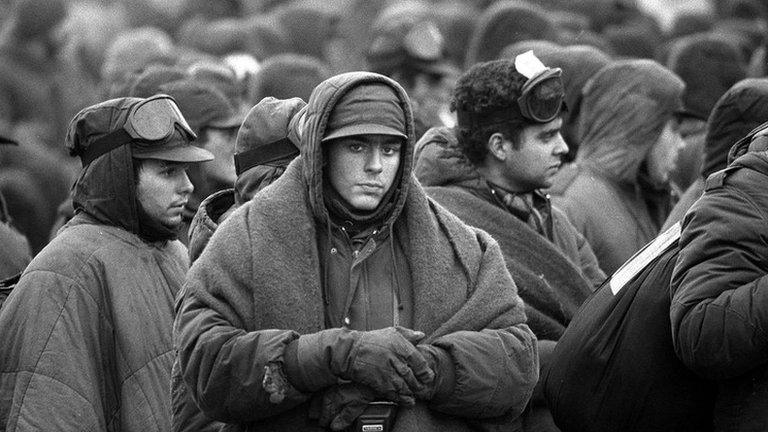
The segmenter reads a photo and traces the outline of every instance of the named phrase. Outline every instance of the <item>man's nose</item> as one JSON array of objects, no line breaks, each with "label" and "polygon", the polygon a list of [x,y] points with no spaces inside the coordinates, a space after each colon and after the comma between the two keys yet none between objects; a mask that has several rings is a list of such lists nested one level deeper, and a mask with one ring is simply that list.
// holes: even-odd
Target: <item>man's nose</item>
[{"label": "man's nose", "polygon": [[185,171],[180,180],[177,190],[179,194],[185,194],[190,195],[194,190],[194,186],[189,178],[189,177]]},{"label": "man's nose", "polygon": [[554,154],[559,155],[564,155],[569,152],[569,148],[567,144],[560,133],[558,133],[556,137],[556,141],[554,150]]},{"label": "man's nose", "polygon": [[373,172],[381,172],[383,168],[382,157],[380,153],[380,149],[377,147],[373,147],[367,156],[366,161],[366,171]]}]

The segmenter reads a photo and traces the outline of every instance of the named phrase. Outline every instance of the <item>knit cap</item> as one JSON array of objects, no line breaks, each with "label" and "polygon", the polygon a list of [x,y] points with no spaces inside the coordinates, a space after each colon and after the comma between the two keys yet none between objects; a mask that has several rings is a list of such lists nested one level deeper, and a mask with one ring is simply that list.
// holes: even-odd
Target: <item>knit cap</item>
[{"label": "knit cap", "polygon": [[407,139],[406,130],[405,115],[398,97],[392,88],[382,83],[358,85],[342,96],[334,107],[330,115],[322,142],[344,137],[366,134],[376,134],[396,136]]}]

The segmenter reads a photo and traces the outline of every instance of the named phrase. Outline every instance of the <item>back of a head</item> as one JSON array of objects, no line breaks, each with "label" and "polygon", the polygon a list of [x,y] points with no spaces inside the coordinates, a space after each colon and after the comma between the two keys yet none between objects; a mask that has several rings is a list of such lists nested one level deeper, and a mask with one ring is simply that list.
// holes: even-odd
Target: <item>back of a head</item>
[{"label": "back of a head", "polygon": [[725,92],[715,105],[709,118],[705,142],[704,159],[701,170],[702,177],[706,178],[711,174],[727,166],[728,153],[732,145],[745,136],[752,130],[768,120],[768,79],[762,78],[752,78],[741,80]]},{"label": "back of a head", "polygon": [[500,54],[505,47],[519,41],[532,39],[558,41],[559,34],[555,25],[551,20],[544,9],[526,2],[514,0],[500,0],[485,10],[476,23],[469,45],[465,67],[469,68],[476,63],[499,58]]},{"label": "back of a head", "polygon": [[190,79],[186,79],[161,85],[160,89],[162,93],[167,94],[174,98],[179,108],[195,134],[199,134],[206,128],[231,128],[240,126],[240,119],[235,109],[229,102],[224,94],[209,84],[203,83]]},{"label": "back of a head", "polygon": [[294,98],[282,100],[271,97],[267,97],[262,100],[249,111],[238,132],[235,147],[235,157],[238,177],[235,183],[235,202],[241,204],[251,199],[256,193],[276,180],[284,171],[287,166],[299,153],[299,143],[294,142],[289,138],[290,132],[289,128],[294,118],[307,105],[301,98]]},{"label": "back of a head", "polygon": [[640,165],[668,122],[682,107],[682,95],[685,85],[679,77],[655,61],[643,59],[615,60],[605,66],[586,82],[582,92],[583,99],[579,121],[580,147],[577,160],[610,160],[613,166],[602,166],[607,175],[613,176],[622,181],[635,181]]},{"label": "back of a head", "polygon": [[216,59],[214,60],[197,62],[188,68],[188,73],[193,81],[203,85],[209,86],[222,93],[233,107],[238,107],[244,99],[247,92],[246,83],[238,79],[235,72],[231,67],[220,60]]},{"label": "back of a head", "polygon": [[642,58],[651,59],[655,58],[657,49],[661,46],[662,42],[661,33],[657,27],[640,24],[633,24],[629,25],[617,25],[606,28],[602,33],[603,37],[609,42],[613,53],[616,57],[633,58]]},{"label": "back of a head", "polygon": [[225,18],[233,18],[241,16],[243,12],[243,6],[239,0],[219,0],[215,1],[203,0],[185,0],[181,12],[181,18],[187,18],[197,16],[210,20]]},{"label": "back of a head", "polygon": [[445,49],[444,36],[439,27],[437,17],[427,3],[415,2],[408,2],[401,4],[394,4],[381,12],[374,22],[372,28],[373,37],[366,53],[369,70],[389,76],[423,73],[440,76],[448,73]]},{"label": "back of a head", "polygon": [[207,21],[201,17],[194,17],[183,24],[180,28],[177,36],[180,44],[184,45],[215,56],[222,56],[234,52],[246,52],[249,48],[247,37],[246,28],[243,24],[243,20],[235,18],[222,18],[211,21]]},{"label": "back of a head", "polygon": [[702,13],[681,13],[677,14],[672,24],[672,28],[669,32],[671,38],[676,38],[710,31],[714,26],[715,19],[710,15]]},{"label": "back of a head", "polygon": [[10,8],[9,16],[4,24],[12,23],[14,35],[21,41],[26,41],[44,37],[50,33],[67,15],[67,2],[60,0],[15,0]]},{"label": "back of a head", "polygon": [[281,54],[267,59],[262,63],[261,68],[256,75],[252,86],[249,92],[251,100],[257,101],[267,97],[273,97],[277,99],[287,99],[297,97],[307,101],[313,89],[321,82],[331,76],[330,72],[325,64],[320,60],[314,57],[294,54]]},{"label": "back of a head", "polygon": [[678,39],[671,44],[667,66],[686,82],[686,88],[683,94],[683,102],[687,110],[702,118],[707,118],[715,104],[722,95],[737,82],[746,77],[746,63],[737,47],[726,39],[710,34],[699,34]]},{"label": "back of a head", "polygon": [[165,84],[183,79],[187,76],[184,70],[177,67],[162,65],[150,65],[141,73],[135,76],[131,85],[128,96],[134,97],[145,98],[161,93],[160,86]]},{"label": "back of a head", "polygon": [[445,55],[447,60],[451,62],[454,67],[459,68],[463,68],[472,32],[474,28],[477,17],[480,13],[476,4],[458,1],[450,1],[442,3],[435,13],[439,26],[445,39]]},{"label": "back of a head", "polygon": [[169,63],[174,56],[174,43],[170,36],[160,29],[149,27],[145,27],[127,30],[117,36],[107,49],[101,73],[106,86],[121,82],[129,74],[139,72],[152,63]]},{"label": "back of a head", "polygon": [[273,12],[282,31],[287,35],[288,41],[287,50],[294,53],[308,55],[324,59],[324,46],[336,33],[340,18],[340,14],[328,8],[317,5],[303,4],[293,1],[279,7]]}]

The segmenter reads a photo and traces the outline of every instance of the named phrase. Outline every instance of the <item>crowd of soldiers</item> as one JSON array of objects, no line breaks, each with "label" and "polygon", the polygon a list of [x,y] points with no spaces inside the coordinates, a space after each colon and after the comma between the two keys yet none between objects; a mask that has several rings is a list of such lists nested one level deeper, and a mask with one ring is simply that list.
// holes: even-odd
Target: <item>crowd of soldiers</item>
[{"label": "crowd of soldiers", "polygon": [[[662,288],[665,345],[681,367],[707,383],[704,402],[627,418],[640,430],[665,421],[659,430],[768,431],[768,193],[768,1],[695,2],[663,18],[634,1],[292,0],[288,1],[4,0],[0,9],[0,369],[0,431],[448,430],[579,431],[552,409],[556,392],[545,377],[572,354],[556,348],[575,318],[593,313],[595,294],[637,283]],[[664,278],[640,282],[637,277],[672,246],[677,254]]]}]

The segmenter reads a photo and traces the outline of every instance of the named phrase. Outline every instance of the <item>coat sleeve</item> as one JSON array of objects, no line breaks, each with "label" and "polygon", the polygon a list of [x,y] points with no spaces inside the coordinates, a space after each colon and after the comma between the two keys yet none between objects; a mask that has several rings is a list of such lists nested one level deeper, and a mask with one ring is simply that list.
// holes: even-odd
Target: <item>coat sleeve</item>
[{"label": "coat sleeve", "polygon": [[522,413],[530,398],[539,376],[539,367],[536,338],[525,322],[524,305],[506,268],[498,245],[493,240],[486,246],[481,265],[472,294],[463,308],[443,328],[461,328],[462,316],[473,315],[472,323],[478,318],[486,323],[476,328],[468,327],[462,330],[451,331],[428,342],[446,352],[450,358],[454,367],[455,385],[450,393],[431,400],[430,408],[437,411],[470,419],[488,419],[501,417],[515,419]]},{"label": "coat sleeve", "polygon": [[94,431],[107,430],[114,426],[108,423],[119,406],[116,394],[108,392],[117,386],[113,374],[114,360],[111,354],[114,350],[110,327],[99,310],[97,296],[74,280],[50,271],[27,271],[0,312],[0,344],[0,395],[0,428],[9,432],[40,430],[75,431]]},{"label": "coat sleeve", "polygon": [[686,216],[680,243],[680,253],[672,278],[672,300],[670,313],[674,346],[680,359],[693,370],[709,378],[720,379],[738,376],[765,362],[768,349],[768,279],[766,275],[768,244],[765,229],[768,224],[763,210],[741,191],[730,186],[713,190],[702,198]]},{"label": "coat sleeve", "polygon": [[252,291],[258,287],[251,287],[252,262],[250,243],[246,221],[247,212],[238,212],[222,224],[203,253],[190,270],[177,306],[174,334],[183,379],[196,403],[207,416],[216,420],[233,423],[249,422],[274,416],[305,402],[310,395],[300,393],[288,384],[285,398],[279,403],[272,403],[262,384],[266,365],[281,364],[286,345],[299,337],[294,331],[277,329],[247,331],[246,323],[253,321],[252,312],[255,308]]}]

